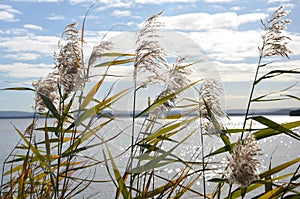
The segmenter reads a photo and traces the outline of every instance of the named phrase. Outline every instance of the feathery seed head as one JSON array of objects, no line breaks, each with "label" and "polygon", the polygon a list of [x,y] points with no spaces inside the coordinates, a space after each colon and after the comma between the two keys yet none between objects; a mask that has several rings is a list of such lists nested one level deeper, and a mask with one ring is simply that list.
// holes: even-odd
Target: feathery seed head
[{"label": "feathery seed head", "polygon": [[161,12],[155,15],[154,15],[147,20],[144,25],[142,29],[138,34],[136,40],[136,46],[137,44],[136,52],[136,56],[134,64],[134,73],[133,75],[136,80],[138,72],[146,72],[150,73],[150,77],[155,80],[155,78],[160,79],[159,69],[164,67],[168,67],[167,61],[164,57],[166,54],[165,50],[161,47],[159,43],[155,38],[159,38],[158,32],[160,27],[162,26],[162,23],[158,21],[158,17],[163,13]]},{"label": "feathery seed head", "polygon": [[57,85],[58,85],[57,81],[59,77],[58,72],[56,71],[53,72],[48,74],[48,76],[43,80],[34,81],[32,84],[34,87],[36,91],[35,97],[35,101],[37,106],[38,111],[43,112],[46,110],[46,106],[40,95],[41,94],[42,94],[49,98],[52,103],[54,104],[58,102],[59,98]]},{"label": "feathery seed head", "polygon": [[82,80],[80,76],[80,70],[83,64],[82,57],[80,42],[80,36],[79,32],[77,28],[77,23],[73,23],[68,25],[63,33],[61,41],[59,42],[60,50],[58,55],[55,55],[57,62],[56,66],[58,69],[60,76],[60,83],[63,87],[66,94],[68,94],[76,90],[81,87]]},{"label": "feathery seed head", "polygon": [[283,10],[283,6],[281,6],[274,12],[271,19],[267,20],[266,21],[266,22],[261,21],[262,24],[265,32],[262,36],[263,42],[261,47],[259,47],[260,55],[263,57],[267,57],[276,56],[276,55],[289,58],[289,54],[293,52],[287,47],[288,42],[286,41],[291,40],[290,37],[286,36],[285,33],[286,28],[287,30],[287,25],[291,23],[291,20],[287,19],[283,19],[288,15],[289,11]]},{"label": "feathery seed head", "polygon": [[221,105],[219,98],[219,96],[222,91],[218,84],[217,80],[211,79],[207,79],[204,83],[200,89],[200,96],[202,100],[202,102],[200,102],[200,107],[201,115],[202,117],[206,117],[208,115],[208,111],[207,108],[216,116],[220,118],[223,117],[227,116],[226,115],[222,110]]},{"label": "feathery seed head", "polygon": [[[156,99],[157,100],[159,100],[165,97],[170,96],[189,84],[190,80],[189,81],[188,75],[190,74],[190,70],[185,66],[184,67],[181,63],[185,61],[185,58],[180,58],[182,59],[177,59],[176,62],[169,67],[170,68],[167,74],[168,81],[164,81],[166,88],[165,90],[160,93]],[[159,118],[163,116],[173,108],[177,107],[176,106],[177,95],[175,95],[161,105],[153,110],[150,114],[151,115],[156,117]]]},{"label": "feathery seed head", "polygon": [[244,140],[239,140],[234,147],[232,156],[229,160],[228,164],[228,168],[227,175],[230,183],[239,184],[243,186],[247,186],[254,180],[258,179],[258,174],[257,176],[259,166],[260,166],[259,162],[256,160],[254,156],[259,155],[260,155],[260,149],[258,143],[253,134],[248,134],[245,138]]}]

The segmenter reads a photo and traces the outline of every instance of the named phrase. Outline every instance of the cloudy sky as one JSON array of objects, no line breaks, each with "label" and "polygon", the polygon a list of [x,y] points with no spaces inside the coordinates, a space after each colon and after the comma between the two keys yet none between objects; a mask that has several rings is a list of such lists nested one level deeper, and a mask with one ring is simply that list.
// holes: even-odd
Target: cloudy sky
[{"label": "cloudy sky", "polygon": [[[139,29],[141,23],[150,16],[164,10],[161,20],[165,23],[166,29],[180,33],[185,39],[178,39],[179,46],[185,45],[181,42],[188,38],[200,47],[209,59],[211,66],[218,75],[224,90],[225,99],[224,103],[225,109],[245,108],[248,94],[257,64],[258,56],[257,48],[260,44],[262,31],[259,21],[270,17],[275,9],[282,5],[291,12],[287,17],[293,21],[288,27],[288,34],[292,40],[289,46],[293,53],[290,60],[276,58],[275,62],[266,67],[261,71],[261,75],[271,70],[280,69],[291,69],[300,68],[300,2],[296,0],[242,0],[238,1],[230,0],[98,0],[87,18],[86,27],[86,41],[91,45],[96,44],[108,30],[115,34]],[[54,68],[53,52],[57,51],[57,43],[65,26],[73,22],[81,24],[84,14],[94,1],[90,0],[1,0],[0,8],[0,88],[15,86],[30,86],[30,82],[46,76]],[[290,90],[280,93],[300,96],[300,75],[280,76],[262,83],[256,90],[257,95],[284,89],[289,86],[294,85]],[[16,92],[0,91],[0,110],[31,110],[33,94],[29,92]],[[281,108],[283,103],[289,107],[299,107],[300,101],[289,100],[285,102],[277,102],[256,105],[256,108]]]}]

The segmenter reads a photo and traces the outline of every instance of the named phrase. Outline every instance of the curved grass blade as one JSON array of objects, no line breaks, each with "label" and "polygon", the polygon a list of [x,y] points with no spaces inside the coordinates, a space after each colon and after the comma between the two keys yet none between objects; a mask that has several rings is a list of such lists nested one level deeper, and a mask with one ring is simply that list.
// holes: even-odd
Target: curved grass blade
[{"label": "curved grass blade", "polygon": [[276,188],[267,192],[258,198],[259,199],[268,199],[273,198],[273,194],[274,196],[277,192],[278,191],[281,189],[283,189],[284,186],[280,186]]},{"label": "curved grass blade", "polygon": [[26,87],[15,87],[11,88],[7,88],[1,89],[0,90],[5,91],[12,90],[27,91],[36,91],[34,89]]},{"label": "curved grass blade", "polygon": [[45,169],[46,167],[49,172],[50,170],[50,168],[46,161],[46,159],[41,154],[35,147],[35,146],[31,144],[27,138],[18,130],[16,126],[13,125],[13,126],[17,132],[29,147],[30,149],[35,155],[43,167],[44,165]]},{"label": "curved grass blade", "polygon": [[94,67],[100,67],[107,66],[120,65],[130,63],[134,61],[134,59],[132,58],[129,59],[117,60],[116,60],[104,62],[100,64],[95,65]]},{"label": "curved grass blade", "polygon": [[43,101],[45,105],[53,115],[56,119],[60,120],[60,116],[56,108],[52,102],[48,97],[41,93],[38,93],[38,94],[41,98]]},{"label": "curved grass blade", "polygon": [[271,71],[267,73],[258,79],[254,82],[254,85],[258,84],[259,82],[265,79],[273,78],[274,77],[284,74],[300,74],[300,71],[294,70],[274,70],[272,71]]},{"label": "curved grass blade", "polygon": [[[118,192],[121,192],[123,196],[124,199],[128,199],[130,198],[129,191],[128,191],[125,183],[126,179],[126,177],[124,180],[120,173],[115,162],[114,163],[114,159],[110,151],[108,145],[107,147],[107,143],[106,145],[105,143],[106,147],[109,157],[110,160],[112,165],[115,177],[118,184]],[[115,197],[118,198],[118,195]]]},{"label": "curved grass blade", "polygon": [[150,161],[144,164],[145,165],[138,166],[130,170],[129,173],[137,174],[142,173],[146,171],[148,171],[157,167],[160,166],[161,161],[162,161],[168,156],[179,146],[193,134],[194,134],[195,131],[188,135],[182,140],[172,148],[168,151],[167,151],[161,155],[156,157]]},{"label": "curved grass blade", "polygon": [[300,136],[289,129],[288,129],[281,125],[265,117],[261,116],[255,116],[257,117],[252,117],[250,118],[262,124],[279,132],[285,133],[286,134],[293,138],[299,140],[300,142]]},{"label": "curved grass blade", "polygon": [[102,84],[105,78],[104,76],[89,92],[84,99],[81,105],[80,109],[84,109],[93,99],[98,90]]},{"label": "curved grass blade", "polygon": [[109,98],[104,100],[105,101],[100,102],[96,105],[87,110],[84,111],[75,121],[75,125],[77,126],[81,124],[84,120],[90,117],[94,116],[106,108],[111,106],[111,104],[112,104],[116,101],[122,97],[127,94],[129,89],[125,89],[121,91],[113,96]]},{"label": "curved grass blade", "polygon": [[300,157],[298,158],[296,158],[290,161],[284,163],[271,169],[260,174],[259,173],[259,177],[262,178],[260,179],[265,178],[281,171],[287,168],[288,167],[292,166],[292,165],[297,163],[300,162]]},{"label": "curved grass blade", "polygon": [[154,102],[148,107],[140,113],[138,115],[134,116],[136,118],[140,116],[144,115],[152,110],[157,107],[158,107],[177,95],[187,89],[193,86],[199,82],[201,80],[194,82],[185,87],[184,87],[181,89],[162,98],[158,100],[157,100]]},{"label": "curved grass blade", "polygon": [[[255,132],[254,131],[254,135],[257,140],[260,140],[269,137],[277,135],[284,133],[285,132],[279,131],[279,129],[270,128],[266,128],[264,129],[259,130]],[[208,157],[226,152],[233,148],[235,144],[235,143],[230,144],[232,145],[222,147],[212,152],[206,156],[204,157]],[[282,127],[289,130],[300,126],[300,121],[295,121],[293,122],[292,122],[281,124]]]},{"label": "curved grass blade", "polygon": [[173,130],[182,126],[190,123],[196,120],[197,118],[198,120],[198,116],[182,121],[181,121],[177,123],[173,124],[169,126],[167,126],[151,134],[142,140],[141,143],[144,143],[151,140],[156,139],[163,135],[164,134]]}]

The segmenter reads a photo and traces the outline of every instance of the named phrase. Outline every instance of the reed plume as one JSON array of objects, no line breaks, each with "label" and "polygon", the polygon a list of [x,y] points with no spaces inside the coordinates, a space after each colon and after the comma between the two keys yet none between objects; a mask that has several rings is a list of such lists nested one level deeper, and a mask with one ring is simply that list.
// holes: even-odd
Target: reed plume
[{"label": "reed plume", "polygon": [[258,179],[258,169],[260,165],[260,163],[254,157],[260,154],[260,150],[259,145],[253,134],[248,134],[243,141],[240,139],[234,147],[231,157],[228,162],[228,169],[227,173],[229,182],[232,184],[238,184],[244,186],[244,187],[249,185],[252,181]]},{"label": "reed plume", "polygon": [[151,17],[145,22],[143,27],[137,36],[135,41],[137,46],[136,51],[136,55],[134,63],[134,73],[133,75],[134,79],[137,79],[138,73],[144,73],[150,76],[146,77],[141,84],[145,87],[149,82],[154,83],[163,81],[161,74],[159,71],[161,69],[168,66],[166,59],[164,57],[166,54],[165,50],[160,45],[158,40],[154,40],[160,38],[159,33],[158,35],[159,28],[164,25],[157,19],[162,15],[162,12],[159,13]]},{"label": "reed plume", "polygon": [[41,94],[49,98],[50,100],[53,104],[57,104],[59,100],[58,89],[58,80],[59,76],[57,71],[55,71],[53,72],[48,74],[46,78],[41,80],[31,82],[36,91],[35,96],[35,100],[37,108],[38,111],[43,112],[47,110],[46,106],[41,96]]},{"label": "reed plume", "polygon": [[283,11],[283,6],[280,6],[273,14],[271,18],[271,19],[265,21],[265,22],[261,21],[263,28],[265,32],[262,36],[263,42],[261,47],[259,47],[259,51],[261,56],[264,57],[269,57],[277,55],[280,56],[289,58],[288,54],[293,52],[287,47],[288,41],[288,40],[292,40],[287,35],[286,37],[285,32],[287,28],[287,25],[291,23],[291,20],[285,18],[290,11],[284,10]]},{"label": "reed plume", "polygon": [[80,71],[83,65],[82,57],[83,57],[81,49],[80,37],[80,33],[77,27],[77,23],[74,23],[67,25],[62,35],[62,37],[59,43],[59,51],[58,55],[55,55],[56,61],[57,61],[56,66],[58,69],[60,77],[59,82],[63,87],[65,94],[69,95],[71,92],[76,90],[80,88],[83,81],[83,79],[80,75]]},{"label": "reed plume", "polygon": [[[186,86],[189,85],[190,81],[188,77],[188,76],[191,72],[190,71],[186,66],[182,65],[186,58],[180,58],[182,59],[177,59],[175,63],[172,64],[169,71],[167,76],[168,80],[166,82],[165,80],[165,85],[166,89],[164,90],[157,96],[156,101],[175,93],[176,93],[181,89]],[[158,118],[162,117],[173,108],[177,107],[176,106],[177,95],[173,95],[175,96],[171,98],[158,107],[154,109],[150,112],[150,115],[155,117]]]},{"label": "reed plume", "polygon": [[220,100],[220,95],[222,91],[222,90],[218,85],[218,84],[217,80],[213,79],[207,79],[202,85],[199,92],[200,96],[199,109],[201,119],[202,117],[201,127],[205,133],[212,134],[220,133],[223,126],[215,126],[214,122],[212,121],[212,117],[218,119],[218,124],[223,125],[219,122],[221,122],[223,118],[228,116],[223,112],[219,98]]}]

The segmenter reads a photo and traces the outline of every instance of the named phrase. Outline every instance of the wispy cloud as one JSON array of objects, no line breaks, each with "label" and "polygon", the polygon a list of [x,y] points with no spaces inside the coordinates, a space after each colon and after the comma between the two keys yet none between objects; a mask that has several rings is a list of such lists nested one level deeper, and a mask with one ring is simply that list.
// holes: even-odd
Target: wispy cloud
[{"label": "wispy cloud", "polygon": [[46,19],[51,20],[65,20],[65,17],[61,15],[56,15],[58,14],[51,13],[51,15],[47,17],[46,18]]},{"label": "wispy cloud", "polygon": [[[104,4],[104,7],[99,7],[98,10],[102,10],[107,8],[108,7],[114,7],[125,8],[129,8],[133,2],[129,0],[97,0],[99,1],[95,1],[99,4]],[[70,3],[74,5],[75,4],[89,3],[96,2],[93,0],[69,0]]]},{"label": "wispy cloud", "polygon": [[290,2],[290,0],[269,0],[266,2],[271,3],[277,3],[280,2],[278,3]]},{"label": "wispy cloud", "polygon": [[12,6],[3,4],[0,4],[0,20],[4,21],[11,22],[19,21],[20,20],[15,17],[15,14],[21,14],[23,13],[18,10],[14,9],[13,10]]},{"label": "wispy cloud", "polygon": [[0,64],[0,68],[1,72],[5,74],[6,77],[21,78],[30,78],[37,79],[43,77],[44,77],[50,72],[53,70],[53,65],[45,64],[44,63],[38,64],[17,63],[16,63],[11,63],[13,64]]},{"label": "wispy cloud", "polygon": [[[242,24],[258,21],[265,18],[267,15],[263,13],[252,13],[248,14],[238,15],[234,12],[227,12],[223,13],[218,13],[214,14],[204,13],[190,13],[173,16],[165,16],[161,17],[162,21],[166,24],[166,27],[170,29],[185,30],[201,30],[222,29],[226,28],[230,29],[234,29],[238,28]],[[185,23],[188,21],[190,23]]]},{"label": "wispy cloud", "polygon": [[30,2],[45,3],[49,3],[53,2],[53,3],[57,2],[61,2],[64,0],[14,0],[12,1],[25,2]]},{"label": "wispy cloud", "polygon": [[57,48],[57,43],[59,39],[58,37],[52,36],[40,36],[30,35],[28,36],[16,36],[8,38],[7,37],[1,38],[0,36],[0,46],[2,50],[9,53],[10,52],[22,52],[26,53],[30,52],[34,52],[45,55],[52,55],[53,53]]},{"label": "wispy cloud", "polygon": [[43,31],[43,28],[40,26],[32,24],[26,24],[22,26],[27,29],[36,30]]},{"label": "wispy cloud", "polygon": [[231,7],[230,10],[234,11],[238,11],[244,9],[244,7],[234,6],[235,7]]},{"label": "wispy cloud", "polygon": [[195,0],[135,0],[136,3],[145,4],[156,4],[171,3],[192,3],[197,1]]},{"label": "wispy cloud", "polygon": [[11,54],[6,54],[2,56],[2,58],[7,59],[19,60],[26,61],[31,60],[35,60],[41,57],[41,55],[36,53],[15,53]]},{"label": "wispy cloud", "polygon": [[209,3],[226,3],[233,2],[233,0],[204,0],[204,2]]},{"label": "wispy cloud", "polygon": [[125,10],[124,11],[118,10],[114,10],[112,14],[113,15],[118,17],[122,17],[131,16],[131,11]]}]

